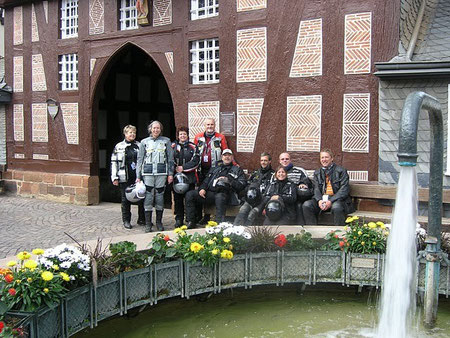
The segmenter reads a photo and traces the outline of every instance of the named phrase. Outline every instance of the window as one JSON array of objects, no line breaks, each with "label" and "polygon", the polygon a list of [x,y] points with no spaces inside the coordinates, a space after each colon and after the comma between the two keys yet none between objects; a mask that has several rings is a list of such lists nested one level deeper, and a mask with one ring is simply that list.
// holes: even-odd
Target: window
[{"label": "window", "polygon": [[78,90],[78,54],[66,54],[59,56],[59,81],[61,90]]},{"label": "window", "polygon": [[218,16],[219,6],[219,0],[191,0],[191,20],[195,20],[205,18],[211,17]]},{"label": "window", "polygon": [[77,37],[78,35],[78,0],[61,0],[61,38],[63,39]]},{"label": "window", "polygon": [[191,42],[191,50],[190,48],[191,60],[190,62],[191,66],[191,83],[196,84],[215,83],[219,82],[219,42],[217,38],[211,39],[199,40]]},{"label": "window", "polygon": [[138,27],[137,24],[137,19],[136,0],[121,0],[120,3],[120,30],[126,30],[135,29]]}]

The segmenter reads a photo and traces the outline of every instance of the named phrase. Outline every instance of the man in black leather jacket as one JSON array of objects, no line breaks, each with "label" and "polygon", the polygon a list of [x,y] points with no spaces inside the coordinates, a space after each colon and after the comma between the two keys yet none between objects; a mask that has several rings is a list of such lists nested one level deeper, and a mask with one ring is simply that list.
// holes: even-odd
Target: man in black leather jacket
[{"label": "man in black leather jacket", "polygon": [[[263,152],[260,157],[260,168],[251,174],[248,180],[248,189],[253,188],[257,188],[262,198],[271,182],[274,171],[271,166],[271,157],[269,153]],[[239,212],[234,221],[234,225],[252,225],[257,217],[261,214],[262,210],[258,209],[257,205],[251,205],[246,199],[244,203],[240,208]]]},{"label": "man in black leather jacket", "polygon": [[311,225],[317,224],[317,215],[330,209],[334,218],[334,225],[345,225],[346,214],[353,212],[354,210],[351,197],[349,195],[350,190],[349,181],[349,177],[346,169],[338,165],[333,162],[333,153],[328,149],[323,149],[320,153],[320,160],[322,167],[314,172],[314,195],[312,199],[303,203],[303,212],[306,224]]},{"label": "man in black leather jacket", "polygon": [[196,205],[206,203],[216,205],[216,223],[224,222],[227,205],[239,205],[238,193],[244,189],[247,185],[245,174],[241,168],[233,164],[233,153],[229,148],[222,151],[222,164],[216,167],[211,169],[205,179],[197,190],[188,191],[186,198],[186,218],[188,228],[194,228],[196,219]]}]

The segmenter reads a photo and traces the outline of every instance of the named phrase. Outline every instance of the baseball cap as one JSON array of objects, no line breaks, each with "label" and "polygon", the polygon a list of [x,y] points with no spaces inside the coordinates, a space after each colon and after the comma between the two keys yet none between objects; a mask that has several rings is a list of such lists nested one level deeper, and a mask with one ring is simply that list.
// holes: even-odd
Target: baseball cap
[{"label": "baseball cap", "polygon": [[233,151],[232,153],[231,149],[225,149],[224,151],[223,149],[222,155],[229,154],[233,155]]}]

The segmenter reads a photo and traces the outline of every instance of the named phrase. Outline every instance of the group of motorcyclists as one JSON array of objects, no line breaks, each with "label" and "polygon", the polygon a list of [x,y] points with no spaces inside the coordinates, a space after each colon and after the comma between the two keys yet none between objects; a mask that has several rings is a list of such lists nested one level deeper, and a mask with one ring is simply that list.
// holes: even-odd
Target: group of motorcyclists
[{"label": "group of motorcyclists", "polygon": [[203,212],[203,206],[210,204],[215,205],[215,221],[219,223],[225,221],[227,206],[241,206],[233,223],[240,225],[273,224],[297,225],[316,224],[318,215],[329,210],[333,215],[335,225],[344,225],[346,215],[354,210],[349,194],[349,177],[346,169],[334,163],[332,150],[324,149],[320,152],[321,167],[315,171],[311,181],[304,169],[293,165],[289,153],[284,152],[279,155],[279,164],[276,170],[272,170],[272,159],[270,153],[264,152],[260,155],[260,168],[247,176],[239,165],[235,162],[232,150],[228,148],[225,136],[215,131],[215,120],[209,117],[205,121],[205,131],[195,135],[194,142],[189,142],[189,128],[180,126],[176,132],[176,140],[172,143],[169,138],[162,136],[163,126],[159,121],[152,121],[148,127],[149,136],[140,142],[136,141],[136,127],[128,125],[123,128],[124,139],[115,146],[111,156],[111,180],[121,191],[122,222],[125,228],[131,229],[131,203],[138,203],[138,217],[137,224],[145,226],[145,232],[151,232],[154,225],[152,221],[153,208],[156,213],[155,221],[157,230],[163,231],[164,191],[170,185],[173,195],[176,227],[186,224],[189,229],[208,223],[210,215]]}]

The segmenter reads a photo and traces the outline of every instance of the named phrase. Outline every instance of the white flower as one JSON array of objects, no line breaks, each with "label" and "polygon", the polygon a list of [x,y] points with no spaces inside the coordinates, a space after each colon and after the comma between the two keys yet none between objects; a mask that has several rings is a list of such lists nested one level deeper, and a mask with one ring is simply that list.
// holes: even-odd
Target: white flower
[{"label": "white flower", "polygon": [[244,237],[246,239],[251,239],[251,237],[250,233],[246,232],[245,231],[242,235],[242,237]]},{"label": "white flower", "polygon": [[60,265],[60,267],[66,269],[70,268],[71,264],[72,263],[66,262],[62,262]]},{"label": "white flower", "polygon": [[211,228],[206,228],[206,230],[205,230],[207,234],[211,234],[215,233],[215,232],[214,228],[210,227]]}]

